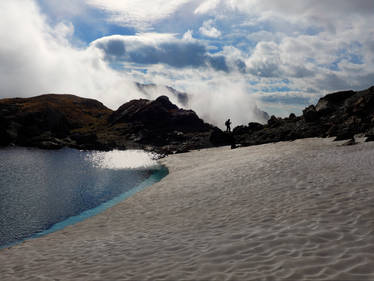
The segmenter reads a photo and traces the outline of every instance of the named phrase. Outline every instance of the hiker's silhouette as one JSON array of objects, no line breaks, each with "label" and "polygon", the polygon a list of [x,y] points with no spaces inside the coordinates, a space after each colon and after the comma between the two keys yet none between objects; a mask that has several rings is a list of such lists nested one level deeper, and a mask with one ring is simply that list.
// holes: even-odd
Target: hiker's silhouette
[{"label": "hiker's silhouette", "polygon": [[226,132],[231,132],[231,122],[229,118],[225,123],[226,128]]}]

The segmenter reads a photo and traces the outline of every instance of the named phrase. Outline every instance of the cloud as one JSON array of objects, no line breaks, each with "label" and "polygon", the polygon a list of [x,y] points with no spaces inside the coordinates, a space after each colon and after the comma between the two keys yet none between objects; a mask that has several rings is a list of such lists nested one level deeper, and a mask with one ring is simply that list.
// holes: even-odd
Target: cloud
[{"label": "cloud", "polygon": [[[303,107],[302,103],[308,99],[312,102],[327,92],[352,88],[357,90],[372,86],[374,79],[374,18],[372,1],[330,0],[324,1],[300,0],[296,2],[289,0],[175,0],[166,2],[161,0],[118,1],[114,0],[69,0],[68,6],[57,0],[0,0],[0,97],[27,96],[48,92],[71,93],[99,99],[113,108],[132,98],[146,97],[134,85],[133,81],[171,86],[192,95],[189,106],[209,121],[219,125],[226,118],[231,117],[234,122],[246,123],[257,118],[253,112],[257,103],[271,113],[283,113]],[[154,98],[159,94],[169,93],[160,85],[148,97]],[[42,14],[35,3],[42,3],[42,11],[50,13]],[[76,44],[83,37],[86,44]],[[102,27],[105,31],[95,32]],[[92,34],[84,38],[85,33]]]},{"label": "cloud", "polygon": [[119,24],[133,26],[141,30],[149,29],[152,24],[168,17],[185,4],[192,1],[188,0],[171,0],[167,1],[161,0],[140,0],[136,1],[132,0],[87,0],[88,4],[101,9],[105,10],[111,14],[110,20]]},{"label": "cloud", "polygon": [[215,9],[219,4],[222,1],[220,0],[206,0],[198,6],[195,10],[195,14],[204,14]]},{"label": "cloud", "polygon": [[130,78],[111,69],[103,59],[101,52],[92,48],[78,49],[69,44],[69,38],[74,30],[71,24],[59,24],[54,27],[48,25],[45,17],[40,12],[37,5],[31,1],[22,0],[0,1],[0,97],[26,97],[50,92],[59,93],[69,93],[98,99],[114,109],[124,102],[138,95]]},{"label": "cloud", "polygon": [[303,17],[307,16],[312,17],[316,17],[331,18],[336,16],[356,14],[371,14],[374,9],[374,2],[369,0],[358,0],[354,1],[348,0],[330,0],[326,1],[320,0],[304,0],[295,2],[295,1],[290,0],[233,0],[233,5],[237,8],[241,8],[249,10],[254,8],[258,11],[274,11],[286,15],[292,15],[298,17]]},{"label": "cloud", "polygon": [[[243,78],[234,73],[231,76],[221,71],[217,72],[214,68],[224,68],[224,61],[218,56],[204,56],[205,63],[215,65],[213,68],[207,67],[203,69],[189,68],[180,68],[179,65],[186,65],[185,58],[181,58],[181,62],[174,60],[170,61],[163,56],[156,59],[166,63],[149,65],[146,73],[139,72],[135,69],[130,69],[126,71],[119,71],[110,67],[106,56],[110,55],[116,57],[123,55],[127,56],[127,50],[131,54],[130,58],[134,61],[138,60],[135,56],[139,50],[145,51],[162,49],[161,54],[165,54],[165,50],[179,54],[184,54],[192,46],[203,48],[192,40],[184,42],[173,35],[167,34],[141,34],[126,38],[118,37],[104,38],[85,48],[77,48],[71,45],[70,38],[74,31],[74,25],[61,23],[55,26],[50,26],[36,4],[30,1],[22,0],[0,1],[0,97],[27,97],[47,93],[68,93],[100,100],[106,105],[115,109],[123,103],[134,98],[155,98],[159,95],[166,94],[170,96],[174,102],[181,106],[166,88],[161,86],[146,95],[140,91],[133,80],[145,83],[152,81],[161,85],[170,85],[183,91],[188,90],[191,95],[188,106],[198,112],[203,118],[215,124],[222,126],[224,119],[230,116],[237,125],[240,121],[246,123],[257,118],[253,112],[255,101],[248,95]],[[103,43],[104,49],[96,47],[99,42]],[[139,61],[148,61],[148,57],[142,57]],[[175,80],[171,75],[180,76]],[[170,69],[171,64],[177,66]],[[193,64],[199,63],[193,60]],[[232,95],[227,92],[233,91]],[[7,28],[12,25],[12,29]]]},{"label": "cloud", "polygon": [[66,18],[70,18],[76,16],[83,16],[87,9],[87,4],[86,6],[85,1],[79,0],[64,0],[64,4],[62,6],[60,0],[38,0],[38,2],[42,8],[48,10],[50,16],[54,18],[66,20]]},{"label": "cloud", "polygon": [[199,30],[202,35],[209,37],[216,38],[220,37],[222,33],[216,28],[213,25],[214,21],[213,20],[209,20],[204,22],[202,28],[201,26]]},{"label": "cloud", "polygon": [[301,0],[296,2],[292,0],[206,0],[201,4],[200,4],[194,12],[198,14],[217,13],[217,9],[225,10],[238,11],[249,14],[258,14],[256,15],[267,13],[289,17],[291,16],[298,19],[307,17],[312,18],[336,19],[336,17],[340,17],[343,15],[366,15],[371,16],[374,9],[374,2],[370,0],[358,0],[354,1],[348,0]]},{"label": "cloud", "polygon": [[116,62],[131,63],[144,66],[158,64],[165,64],[175,68],[184,68],[188,67],[201,68],[211,67],[215,70],[220,71],[229,72],[230,70],[225,56],[219,55],[212,55],[208,53],[206,46],[197,40],[193,40],[192,35],[188,33],[181,39],[176,38],[173,34],[142,33],[132,36],[126,36],[116,35],[101,38],[91,43],[91,47],[97,48],[103,51],[106,59],[110,62]]}]

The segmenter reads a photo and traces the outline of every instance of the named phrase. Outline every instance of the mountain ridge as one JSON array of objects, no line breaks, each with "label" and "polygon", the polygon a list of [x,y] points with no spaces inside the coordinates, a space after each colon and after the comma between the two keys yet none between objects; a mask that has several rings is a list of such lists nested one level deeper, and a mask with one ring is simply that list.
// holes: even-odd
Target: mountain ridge
[{"label": "mountain ridge", "polygon": [[364,134],[368,141],[374,140],[374,86],[366,90],[360,91],[345,91],[329,94],[321,98],[316,105],[311,105],[304,109],[300,117],[293,114],[286,118],[278,118],[272,115],[266,124],[252,123],[235,127],[232,133],[227,133],[212,125],[205,122],[193,111],[180,108],[171,102],[167,96],[161,96],[154,100],[142,99],[132,100],[122,105],[115,111],[106,107],[99,101],[72,95],[49,94],[28,98],[13,98],[0,100],[0,146],[14,145],[36,147],[47,149],[57,149],[65,146],[80,149],[94,150],[133,149],[137,148],[154,151],[164,154],[177,153],[197,149],[223,145],[242,146],[254,145],[282,141],[290,141],[301,138],[316,137],[336,137],[337,140],[352,139],[355,134]]}]

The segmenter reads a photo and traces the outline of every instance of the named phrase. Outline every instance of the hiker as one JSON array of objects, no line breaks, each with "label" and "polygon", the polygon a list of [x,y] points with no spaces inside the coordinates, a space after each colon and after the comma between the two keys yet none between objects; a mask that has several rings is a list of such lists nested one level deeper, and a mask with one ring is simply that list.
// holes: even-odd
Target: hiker
[{"label": "hiker", "polygon": [[231,122],[229,118],[225,123],[227,130],[226,128],[226,132],[231,132]]}]

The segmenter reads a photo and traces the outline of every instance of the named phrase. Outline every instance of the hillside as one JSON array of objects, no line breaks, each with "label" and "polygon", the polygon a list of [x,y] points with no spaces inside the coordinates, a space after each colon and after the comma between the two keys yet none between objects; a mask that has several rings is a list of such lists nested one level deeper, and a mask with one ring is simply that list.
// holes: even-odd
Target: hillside
[{"label": "hillside", "polygon": [[364,134],[369,141],[374,139],[374,86],[366,90],[357,92],[349,91],[333,93],[321,98],[317,104],[307,107],[301,116],[296,116],[292,114],[287,118],[279,118],[272,116],[265,125],[257,123],[251,123],[234,128],[232,134],[225,133],[200,119],[194,111],[182,109],[171,103],[168,97],[162,96],[154,100],[142,99],[130,101],[119,107],[117,111],[112,111],[96,100],[83,98],[71,95],[61,95],[51,94],[28,98],[0,99],[0,146],[15,145],[54,149],[66,146],[81,149],[89,149],[102,150],[139,148],[168,154],[221,145],[244,146],[314,137],[336,137],[337,140],[352,139],[355,134]]},{"label": "hillside", "polygon": [[287,118],[278,118],[273,115],[265,126],[257,123],[250,123],[246,126],[239,126],[234,129],[233,134],[235,141],[243,146],[254,145],[282,141],[287,141],[304,138],[315,137],[336,137],[336,140],[352,139],[355,134],[363,134],[367,137],[367,141],[374,140],[374,86],[364,91],[346,91],[329,94],[319,100],[316,105],[312,105],[306,108],[301,116],[296,116],[292,114]]},{"label": "hillside", "polygon": [[123,105],[116,111],[112,111],[96,100],[83,98],[71,95],[63,95],[50,94],[29,98],[0,99],[0,145],[4,146],[11,145],[27,146],[51,149],[57,149],[65,146],[82,149],[96,149],[100,150],[138,148],[158,151],[164,153],[170,153],[212,146],[210,139],[211,132],[219,129],[205,123],[193,111],[181,109],[171,103],[166,96],[162,96],[154,101],[144,99],[131,101]]}]

